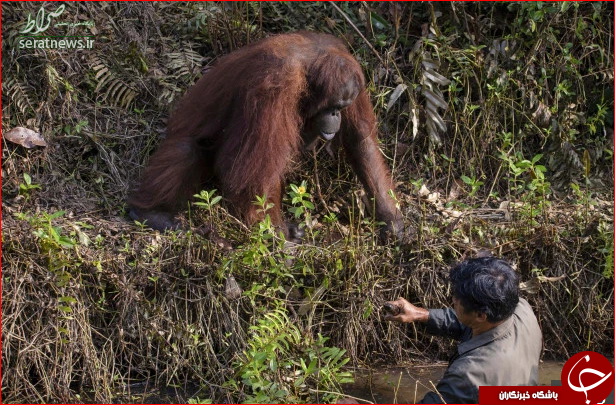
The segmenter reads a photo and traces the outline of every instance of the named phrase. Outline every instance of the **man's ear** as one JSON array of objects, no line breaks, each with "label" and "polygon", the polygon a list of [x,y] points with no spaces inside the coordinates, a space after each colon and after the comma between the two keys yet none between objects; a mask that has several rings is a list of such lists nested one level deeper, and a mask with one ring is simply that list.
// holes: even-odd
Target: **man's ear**
[{"label": "man's ear", "polygon": [[477,320],[482,323],[487,322],[487,317],[486,313],[478,312],[477,313]]}]

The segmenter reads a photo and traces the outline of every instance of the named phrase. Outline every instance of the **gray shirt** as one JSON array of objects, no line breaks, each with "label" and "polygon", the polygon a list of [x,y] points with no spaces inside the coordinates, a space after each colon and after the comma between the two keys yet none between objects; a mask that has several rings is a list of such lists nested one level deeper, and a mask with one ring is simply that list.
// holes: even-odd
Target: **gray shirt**
[{"label": "gray shirt", "polygon": [[447,403],[479,403],[479,386],[505,386],[538,385],[538,367],[542,344],[542,335],[536,318],[528,302],[521,298],[512,316],[496,327],[473,338],[471,329],[460,323],[453,308],[429,310],[429,318],[427,324],[427,332],[434,335],[447,336],[461,340],[456,353],[451,357],[448,368],[436,387],[438,392],[428,392],[420,403],[443,403],[442,399]]}]

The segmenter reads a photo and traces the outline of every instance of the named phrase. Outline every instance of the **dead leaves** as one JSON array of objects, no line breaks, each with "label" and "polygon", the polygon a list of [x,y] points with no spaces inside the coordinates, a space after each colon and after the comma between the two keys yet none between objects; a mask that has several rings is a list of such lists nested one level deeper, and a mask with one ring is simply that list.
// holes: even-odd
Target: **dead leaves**
[{"label": "dead leaves", "polygon": [[47,144],[40,134],[34,131],[27,128],[21,127],[15,127],[7,132],[3,132],[3,136],[6,140],[20,145],[24,147],[29,149],[35,146],[42,146],[46,148]]}]

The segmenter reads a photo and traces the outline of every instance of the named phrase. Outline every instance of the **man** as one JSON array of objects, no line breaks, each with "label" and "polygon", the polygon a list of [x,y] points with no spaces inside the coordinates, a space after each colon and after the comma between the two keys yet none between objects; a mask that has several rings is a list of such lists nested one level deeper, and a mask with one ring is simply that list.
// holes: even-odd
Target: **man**
[{"label": "man", "polygon": [[429,392],[420,403],[479,403],[479,386],[499,386],[538,385],[538,369],[542,343],[542,335],[536,318],[527,301],[519,298],[519,283],[517,274],[504,260],[493,257],[482,257],[465,261],[454,267],[450,273],[454,309],[426,309],[417,307],[402,298],[388,303],[387,307],[393,311],[385,316],[385,320],[407,323],[418,322],[426,324],[427,333],[452,337],[461,341],[437,387],[437,392]]}]

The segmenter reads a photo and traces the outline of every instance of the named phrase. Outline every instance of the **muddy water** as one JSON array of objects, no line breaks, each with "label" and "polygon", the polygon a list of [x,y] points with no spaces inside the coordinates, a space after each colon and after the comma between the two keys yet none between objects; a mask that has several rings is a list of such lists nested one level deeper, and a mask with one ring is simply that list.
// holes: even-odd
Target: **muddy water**
[{"label": "muddy water", "polygon": [[[363,371],[359,370],[355,372],[355,383],[344,385],[344,392],[348,395],[374,403],[415,403],[423,398],[426,393],[433,389],[444,373],[448,363],[433,363],[425,365],[413,365],[405,367],[398,367],[382,370],[371,371],[367,370]],[[564,362],[545,361],[540,363],[539,374],[539,385],[551,386],[551,380],[559,380]]]},{"label": "muddy water", "polygon": [[[385,369],[381,368],[373,370],[353,370],[355,383],[342,386],[345,394],[364,401],[358,402],[383,403],[414,403],[422,398],[428,391],[432,390],[444,373],[447,363],[443,362],[418,365],[416,364]],[[146,403],[150,404],[167,403],[185,403],[191,398],[198,396],[206,398],[207,396],[195,383],[180,387],[157,388],[146,383],[139,383],[130,385],[123,395],[117,397],[114,403]],[[550,361],[545,361],[540,363],[539,374],[539,385],[550,386],[553,379],[559,381],[564,362]]]}]

